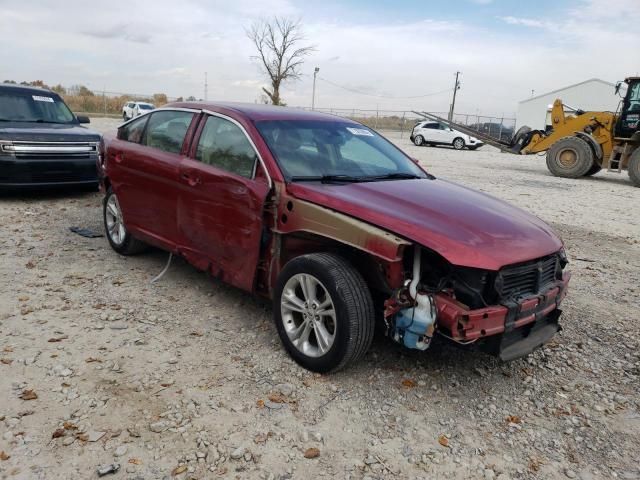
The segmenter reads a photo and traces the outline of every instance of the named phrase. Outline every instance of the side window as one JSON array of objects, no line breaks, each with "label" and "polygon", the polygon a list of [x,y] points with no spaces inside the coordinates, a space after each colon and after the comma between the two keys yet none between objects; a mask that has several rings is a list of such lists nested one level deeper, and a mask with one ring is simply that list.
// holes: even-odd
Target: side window
[{"label": "side window", "polygon": [[437,123],[428,123],[424,125],[424,128],[433,129],[439,129],[439,124]]},{"label": "side window", "polygon": [[196,153],[196,159],[204,163],[247,178],[253,177],[257,156],[255,151],[243,131],[235,124],[225,119],[211,115],[207,120],[199,140]]},{"label": "side window", "polygon": [[193,118],[194,114],[190,112],[178,111],[162,111],[151,114],[142,144],[167,152],[179,154],[181,150],[188,128]]},{"label": "side window", "polygon": [[147,118],[141,118],[131,122],[126,125],[119,128],[117,138],[123,140],[135,143],[140,143],[142,136],[147,120]]}]

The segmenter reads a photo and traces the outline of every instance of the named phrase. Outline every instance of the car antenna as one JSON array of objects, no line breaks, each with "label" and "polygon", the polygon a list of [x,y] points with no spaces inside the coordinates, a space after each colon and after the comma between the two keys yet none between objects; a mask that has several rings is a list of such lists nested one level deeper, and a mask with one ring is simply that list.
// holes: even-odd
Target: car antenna
[{"label": "car antenna", "polygon": [[152,284],[161,279],[167,271],[169,269],[172,259],[172,252],[169,252],[169,255],[168,260],[164,268],[157,276],[153,278],[150,282]]}]

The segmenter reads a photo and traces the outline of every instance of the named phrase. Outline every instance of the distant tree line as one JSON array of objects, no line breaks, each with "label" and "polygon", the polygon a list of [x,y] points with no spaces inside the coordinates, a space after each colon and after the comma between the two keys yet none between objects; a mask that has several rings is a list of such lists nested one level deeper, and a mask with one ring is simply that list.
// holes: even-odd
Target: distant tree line
[{"label": "distant tree line", "polygon": [[[162,93],[156,93],[151,96],[117,95],[106,95],[94,92],[84,85],[78,84],[66,87],[60,84],[50,86],[41,80],[15,82],[14,80],[4,80],[5,84],[19,85],[37,87],[51,90],[61,95],[73,112],[108,114],[121,115],[123,105],[130,101],[142,101],[152,103],[158,107],[166,104],[169,100],[166,94]],[[196,97],[188,96],[185,101],[195,101]],[[174,101],[184,101],[184,97],[179,97]]]}]

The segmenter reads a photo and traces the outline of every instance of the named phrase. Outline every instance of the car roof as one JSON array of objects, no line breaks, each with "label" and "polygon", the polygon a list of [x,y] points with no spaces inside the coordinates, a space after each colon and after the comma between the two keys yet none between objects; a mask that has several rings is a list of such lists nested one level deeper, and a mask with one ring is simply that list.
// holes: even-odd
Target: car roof
[{"label": "car roof", "polygon": [[335,115],[306,110],[299,108],[250,103],[232,102],[202,101],[195,101],[191,102],[173,102],[163,106],[163,108],[186,108],[208,110],[224,113],[224,111],[234,112],[246,118],[254,121],[269,120],[305,120],[328,121],[339,121],[358,125],[357,123],[349,119]]},{"label": "car roof", "polygon": [[0,83],[0,91],[6,91],[19,93],[26,94],[33,94],[37,95],[40,94],[45,93],[52,96],[58,97],[58,94],[48,89],[37,87],[5,83]]}]

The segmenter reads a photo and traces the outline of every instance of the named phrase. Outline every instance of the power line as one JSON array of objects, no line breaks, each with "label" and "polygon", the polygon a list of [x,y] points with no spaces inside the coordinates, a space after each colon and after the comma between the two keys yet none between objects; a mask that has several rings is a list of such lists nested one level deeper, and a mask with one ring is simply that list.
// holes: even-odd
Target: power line
[{"label": "power line", "polygon": [[412,99],[423,98],[442,94],[450,92],[452,89],[448,89],[444,90],[421,95],[411,96],[392,96],[372,94],[338,84],[324,78],[318,76],[318,79],[335,87],[343,89],[343,90],[362,95],[379,98],[394,99]]}]

